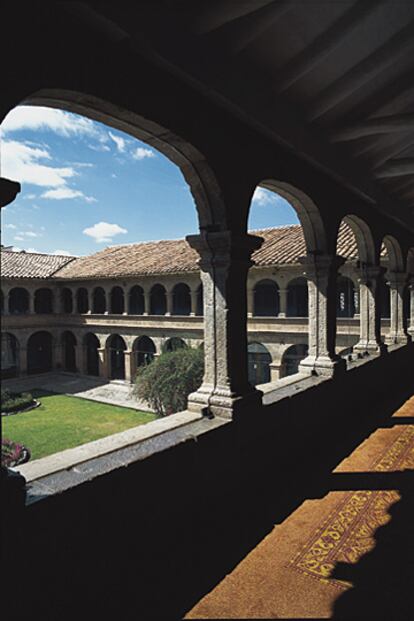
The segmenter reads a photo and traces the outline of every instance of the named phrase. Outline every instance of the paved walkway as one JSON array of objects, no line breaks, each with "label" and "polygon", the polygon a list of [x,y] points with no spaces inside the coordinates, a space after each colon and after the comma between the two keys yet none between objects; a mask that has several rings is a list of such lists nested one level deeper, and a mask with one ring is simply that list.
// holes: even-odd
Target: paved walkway
[{"label": "paved walkway", "polygon": [[3,383],[5,388],[9,387],[11,390],[22,391],[29,391],[35,389],[41,389],[54,392],[61,394],[65,394],[96,401],[130,408],[148,412],[152,411],[145,402],[138,400],[133,396],[131,384],[119,380],[111,381],[106,381],[99,378],[83,377],[68,373],[47,373],[45,374],[12,380],[8,380]]},{"label": "paved walkway", "polygon": [[209,593],[188,612],[185,618],[274,618],[397,619],[414,619],[413,593],[414,581],[414,520],[413,516],[414,420],[414,396],[360,445],[330,474],[328,492],[322,498],[308,498],[266,537]]}]

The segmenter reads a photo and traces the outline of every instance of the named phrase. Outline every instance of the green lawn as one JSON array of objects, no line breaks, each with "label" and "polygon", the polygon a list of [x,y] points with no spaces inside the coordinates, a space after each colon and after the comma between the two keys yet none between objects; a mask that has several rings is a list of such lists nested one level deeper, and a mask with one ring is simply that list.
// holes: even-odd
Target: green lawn
[{"label": "green lawn", "polygon": [[30,392],[41,402],[41,406],[29,412],[10,416],[2,417],[2,437],[10,439],[23,444],[30,449],[32,460],[92,441],[130,428],[150,422],[156,418],[154,414],[97,402],[70,396],[33,391]]}]

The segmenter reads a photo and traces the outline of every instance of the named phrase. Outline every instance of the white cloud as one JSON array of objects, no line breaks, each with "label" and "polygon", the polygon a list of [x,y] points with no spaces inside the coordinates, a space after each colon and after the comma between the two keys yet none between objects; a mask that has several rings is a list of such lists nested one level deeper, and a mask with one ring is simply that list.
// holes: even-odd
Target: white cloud
[{"label": "white cloud", "polygon": [[3,140],[1,153],[2,169],[3,176],[16,180],[22,183],[30,183],[38,186],[53,187],[58,187],[66,184],[66,180],[77,174],[72,167],[56,168],[44,164],[43,161],[52,159],[50,153],[46,148],[33,147],[26,143],[9,140]]},{"label": "white cloud", "polygon": [[14,238],[15,241],[24,241],[24,238],[19,235],[16,235]]},{"label": "white cloud", "polygon": [[252,202],[259,205],[263,205],[274,204],[283,199],[280,196],[273,192],[257,186],[254,193],[252,198]]},{"label": "white cloud", "polygon": [[43,253],[39,250],[32,247],[30,247],[26,249],[26,252],[31,253],[41,254]]},{"label": "white cloud", "polygon": [[124,234],[128,232],[127,229],[122,228],[117,224],[112,224],[105,222],[99,222],[92,226],[83,230],[84,234],[94,238],[97,243],[108,242],[112,241],[112,237],[119,234]]},{"label": "white cloud", "polygon": [[95,151],[102,152],[107,152],[111,150],[109,146],[105,144],[99,144],[95,145],[91,143],[87,145],[89,148]]},{"label": "white cloud", "polygon": [[98,137],[102,132],[94,122],[84,117],[67,112],[61,110],[38,106],[26,106],[22,105],[15,108],[8,114],[1,125],[1,129],[4,134],[21,130],[49,130],[63,136],[84,135]]},{"label": "white cloud", "polygon": [[22,197],[25,200],[33,200],[37,198],[36,194],[31,193],[29,194],[28,194]]},{"label": "white cloud", "polygon": [[23,232],[18,233],[22,236],[33,238],[39,237],[40,235],[32,231],[27,231]]},{"label": "white cloud", "polygon": [[56,255],[67,256],[71,256],[73,255],[69,252],[65,250],[58,249],[54,251],[50,254]]},{"label": "white cloud", "polygon": [[4,228],[13,229],[17,229],[16,225],[9,223],[11,224],[7,224],[3,225],[6,227]]},{"label": "white cloud", "polygon": [[109,131],[108,133],[110,137],[116,145],[118,151],[122,153],[126,151],[125,150],[127,142],[124,138],[121,137],[116,135]]},{"label": "white cloud", "polygon": [[48,190],[41,195],[41,198],[60,200],[67,199],[80,198],[89,203],[96,202],[98,201],[94,197],[85,195],[82,191],[72,189],[68,187],[61,187],[56,189]]},{"label": "white cloud", "polygon": [[132,157],[137,160],[141,160],[147,158],[151,158],[155,157],[155,153],[150,149],[149,148],[137,147],[132,154]]}]

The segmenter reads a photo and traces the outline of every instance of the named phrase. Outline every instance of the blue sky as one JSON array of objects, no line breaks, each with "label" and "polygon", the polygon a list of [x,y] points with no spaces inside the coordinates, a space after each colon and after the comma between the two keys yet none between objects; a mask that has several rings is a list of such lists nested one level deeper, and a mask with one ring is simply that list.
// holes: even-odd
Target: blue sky
[{"label": "blue sky", "polygon": [[[127,134],[81,116],[55,109],[29,106],[19,106],[10,112],[1,125],[1,175],[22,183],[22,190],[16,201],[2,210],[2,244],[30,251],[81,255],[93,253],[110,245],[160,239],[180,238],[198,231],[196,211],[190,191],[178,167],[157,151]],[[298,223],[295,212],[285,200],[259,187],[254,194],[249,223],[250,229]]]}]

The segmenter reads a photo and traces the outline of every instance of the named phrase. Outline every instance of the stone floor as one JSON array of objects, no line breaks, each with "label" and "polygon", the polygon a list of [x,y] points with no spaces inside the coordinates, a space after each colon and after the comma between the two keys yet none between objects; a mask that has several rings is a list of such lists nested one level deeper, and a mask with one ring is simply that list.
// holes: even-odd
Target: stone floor
[{"label": "stone floor", "polygon": [[152,411],[147,403],[136,399],[132,394],[132,387],[129,383],[119,380],[109,381],[99,378],[80,376],[68,373],[47,373],[45,374],[9,380],[3,382],[3,387],[18,391],[29,391],[35,388],[55,392],[61,394],[65,394],[96,401],[130,408],[148,412]]}]

